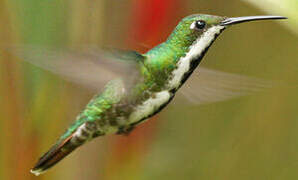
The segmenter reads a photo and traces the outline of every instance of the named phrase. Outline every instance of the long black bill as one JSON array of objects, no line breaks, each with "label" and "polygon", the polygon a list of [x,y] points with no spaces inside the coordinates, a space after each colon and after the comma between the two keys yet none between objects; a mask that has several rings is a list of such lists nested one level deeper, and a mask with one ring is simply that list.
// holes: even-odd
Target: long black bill
[{"label": "long black bill", "polygon": [[246,16],[244,17],[236,17],[228,18],[221,22],[221,25],[225,26],[230,25],[232,25],[245,22],[261,20],[266,20],[283,19],[287,19],[287,17],[279,16]]}]

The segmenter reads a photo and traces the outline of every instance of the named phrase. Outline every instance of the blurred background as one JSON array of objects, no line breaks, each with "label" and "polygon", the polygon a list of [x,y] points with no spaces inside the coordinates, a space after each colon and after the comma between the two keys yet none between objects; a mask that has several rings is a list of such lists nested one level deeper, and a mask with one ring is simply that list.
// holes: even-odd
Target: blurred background
[{"label": "blurred background", "polygon": [[142,124],[128,136],[112,136],[96,139],[81,147],[44,175],[36,177],[29,171],[38,159],[56,140],[72,121],[92,96],[89,92],[63,80],[59,77],[36,67],[16,60],[7,54],[0,51],[0,179],[26,180],[31,179],[100,179],[104,180],[161,179],[238,179],[298,179],[298,98],[297,94],[298,72],[298,0],[292,0],[215,0],[209,1],[195,0],[65,0],[0,0],[0,43],[2,47],[13,43],[44,44],[58,46],[96,45],[136,50],[140,52],[144,52],[165,40],[182,17],[195,13],[203,13],[228,16],[263,15],[270,14],[287,16],[290,20],[282,21],[267,21],[243,24],[228,29],[217,40],[204,58],[202,65],[211,68],[270,80],[286,82],[285,84],[257,94],[222,102],[200,106],[188,106],[177,103],[171,104],[157,116]]}]

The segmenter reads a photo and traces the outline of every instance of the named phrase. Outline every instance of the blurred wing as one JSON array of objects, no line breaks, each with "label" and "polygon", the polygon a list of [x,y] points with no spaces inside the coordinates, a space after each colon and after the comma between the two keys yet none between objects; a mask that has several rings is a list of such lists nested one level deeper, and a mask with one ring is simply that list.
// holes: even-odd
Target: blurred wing
[{"label": "blurred wing", "polygon": [[201,67],[199,67],[197,71],[195,71],[187,83],[182,87],[180,91],[187,101],[193,104],[199,105],[200,104],[205,104],[210,103],[227,100],[233,98],[247,95],[272,87],[273,83],[268,81],[255,78],[248,77],[240,75],[228,73]]},{"label": "blurred wing", "polygon": [[118,50],[104,51],[92,48],[86,48],[80,51],[74,50],[57,49],[34,46],[13,46],[5,49],[9,52],[25,61],[61,76],[68,80],[95,90],[99,89],[105,85],[109,81],[116,78],[122,78],[128,85],[139,77],[138,73],[139,73],[138,66],[140,61],[142,61],[144,57],[136,52],[132,51],[124,51]]}]

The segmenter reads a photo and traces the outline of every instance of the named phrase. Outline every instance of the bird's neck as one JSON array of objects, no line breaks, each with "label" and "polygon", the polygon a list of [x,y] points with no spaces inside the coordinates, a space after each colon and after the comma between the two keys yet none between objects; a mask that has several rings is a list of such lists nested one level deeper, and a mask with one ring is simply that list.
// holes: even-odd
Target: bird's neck
[{"label": "bird's neck", "polygon": [[224,28],[225,27],[219,26],[214,26],[209,29],[203,33],[200,37],[196,39],[195,37],[189,36],[186,37],[174,31],[167,41],[157,46],[151,50],[146,53],[147,58],[145,61],[145,65],[156,80],[159,85],[166,85],[170,89],[176,89],[180,87],[198,65],[212,43]]},{"label": "bird's neck", "polygon": [[196,39],[195,37],[187,38],[179,34],[177,33],[179,32],[174,31],[168,39],[164,42],[158,45],[146,53],[147,59],[146,64],[150,67],[157,70],[159,69],[163,69],[167,68],[172,69],[170,68],[175,68],[175,66],[181,57],[185,56],[189,49]]},{"label": "bird's neck", "polygon": [[190,46],[192,45],[195,40],[194,38],[193,40],[187,39],[179,38],[176,36],[171,35],[166,41],[158,45],[146,53],[145,56],[147,57],[144,63],[150,73],[150,75],[157,78],[158,80],[157,84],[161,85],[164,84],[166,80],[168,80],[169,75],[170,77],[171,72],[177,68],[177,64],[181,58],[185,56],[189,50]]}]

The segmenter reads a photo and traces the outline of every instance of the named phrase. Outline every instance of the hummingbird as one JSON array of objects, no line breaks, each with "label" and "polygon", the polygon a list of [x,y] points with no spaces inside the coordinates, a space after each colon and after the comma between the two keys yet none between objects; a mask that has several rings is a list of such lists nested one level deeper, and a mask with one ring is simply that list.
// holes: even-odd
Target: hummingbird
[{"label": "hummingbird", "polygon": [[[220,34],[227,28],[233,25],[251,21],[281,19],[286,19],[286,17],[278,16],[257,16],[235,17],[226,17],[202,14],[195,14],[186,17],[181,20],[167,39],[160,44],[142,54],[135,51],[121,50],[114,50],[104,51],[93,49],[83,50],[79,52],[70,50],[64,51],[53,50],[31,47],[26,50],[15,50],[15,54],[23,54],[24,60],[60,75],[72,81],[84,84],[95,89],[105,84],[104,88],[96,95],[92,99],[77,117],[75,121],[57,141],[38,161],[31,172],[38,175],[46,171],[83,144],[97,137],[112,134],[128,134],[138,125],[159,112],[167,106],[175,96],[176,93],[199,65],[209,48]],[[262,81],[241,76],[200,67],[198,73],[195,78],[200,78],[197,88],[186,87],[187,97],[198,104],[208,103],[243,95],[253,90],[255,84],[260,85]],[[237,87],[236,81],[244,84],[244,88]]]}]

